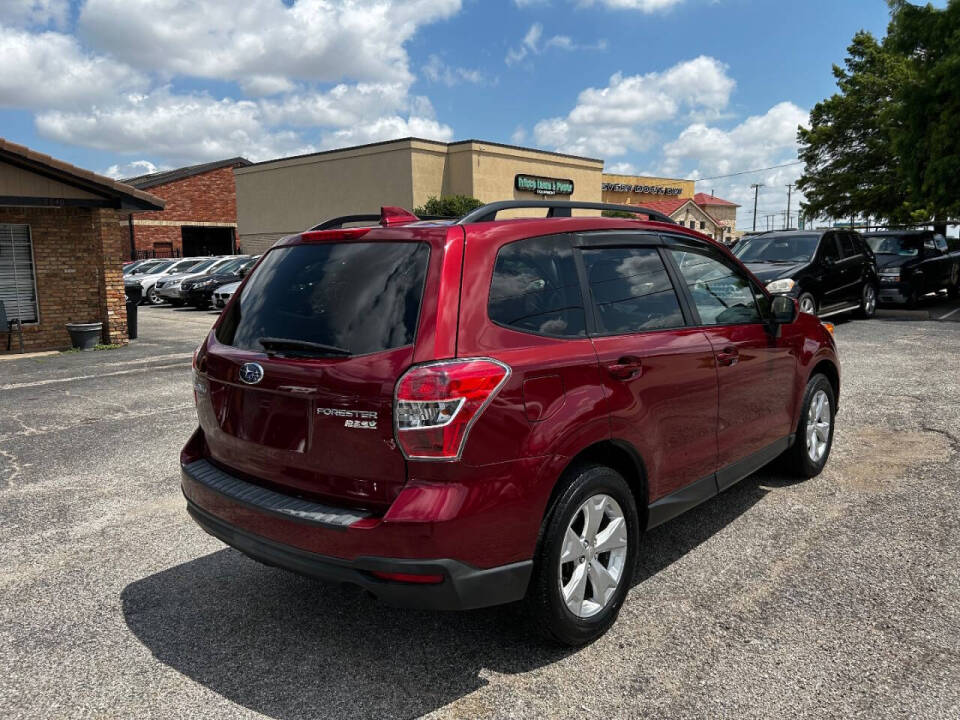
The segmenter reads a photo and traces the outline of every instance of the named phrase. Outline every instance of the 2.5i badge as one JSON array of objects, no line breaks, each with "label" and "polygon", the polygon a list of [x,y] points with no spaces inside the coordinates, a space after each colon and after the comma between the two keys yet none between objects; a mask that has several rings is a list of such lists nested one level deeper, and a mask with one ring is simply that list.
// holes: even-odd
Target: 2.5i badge
[{"label": "2.5i badge", "polygon": [[374,411],[367,411],[351,410],[336,408],[317,408],[316,413],[323,416],[345,418],[344,426],[348,428],[376,430],[377,428],[378,413]]}]

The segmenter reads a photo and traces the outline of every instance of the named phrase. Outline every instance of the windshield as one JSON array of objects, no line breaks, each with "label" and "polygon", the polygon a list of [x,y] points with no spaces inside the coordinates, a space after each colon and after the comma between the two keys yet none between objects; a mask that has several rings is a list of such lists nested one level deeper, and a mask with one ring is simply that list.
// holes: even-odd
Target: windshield
[{"label": "windshield", "polygon": [[875,254],[888,255],[913,256],[917,256],[922,242],[922,238],[915,236],[907,236],[888,235],[884,236],[870,236],[866,237],[866,241]]},{"label": "windshield", "polygon": [[149,269],[145,274],[157,274],[163,272],[173,264],[173,261],[167,261],[159,264]]},{"label": "windshield", "polygon": [[210,267],[214,263],[217,261],[217,258],[210,258],[196,265],[189,270],[190,274],[202,272]]},{"label": "windshield", "polygon": [[184,272],[196,265],[199,261],[195,259],[185,260],[178,262],[167,268],[166,272],[169,274]]},{"label": "windshield", "polygon": [[216,269],[216,273],[231,273],[235,272],[247,262],[248,262],[248,258],[240,258],[224,264]]},{"label": "windshield", "polygon": [[362,243],[306,244],[272,250],[251,275],[217,330],[217,338],[221,343],[260,353],[271,348],[279,352],[311,353],[321,356],[332,354],[361,355],[412,345],[418,319],[430,248],[424,243],[383,242]]},{"label": "windshield", "polygon": [[774,235],[770,234],[747,239],[741,242],[733,252],[742,262],[805,262],[811,260],[816,251],[819,239],[819,235]]}]

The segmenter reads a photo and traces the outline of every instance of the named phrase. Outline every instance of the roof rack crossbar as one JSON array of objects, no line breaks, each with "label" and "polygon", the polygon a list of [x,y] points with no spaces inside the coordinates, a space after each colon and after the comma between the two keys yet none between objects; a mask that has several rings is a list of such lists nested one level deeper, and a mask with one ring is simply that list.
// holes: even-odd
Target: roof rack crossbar
[{"label": "roof rack crossbar", "polygon": [[548,210],[547,217],[570,217],[572,209],[586,209],[621,212],[640,215],[646,215],[650,220],[673,224],[677,224],[674,220],[665,214],[655,210],[639,206],[604,203],[575,201],[543,200],[509,200],[490,203],[482,206],[466,214],[459,220],[458,224],[494,221],[498,213],[504,210],[521,208],[525,209],[538,208],[544,208]]},{"label": "roof rack crossbar", "polygon": [[[308,232],[336,229],[342,229],[344,225],[363,222],[374,223],[381,223],[383,218],[382,214],[361,214],[341,216],[330,219],[309,228]],[[457,220],[453,217],[436,215],[420,215],[415,217],[419,220],[423,221],[442,220]]]}]

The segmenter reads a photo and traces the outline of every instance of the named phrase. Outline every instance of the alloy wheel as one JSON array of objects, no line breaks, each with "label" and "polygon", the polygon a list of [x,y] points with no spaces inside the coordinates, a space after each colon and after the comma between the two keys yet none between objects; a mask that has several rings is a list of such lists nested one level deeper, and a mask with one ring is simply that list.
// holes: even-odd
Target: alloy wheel
[{"label": "alloy wheel", "polygon": [[164,299],[160,298],[155,287],[151,287],[147,292],[147,299],[151,304],[156,305],[162,304],[163,300]]},{"label": "alloy wheel", "polygon": [[568,525],[562,545],[559,563],[559,585],[562,599],[571,613],[580,618],[588,618],[602,611],[610,602],[624,574],[627,555],[628,533],[625,515],[616,500],[605,494],[597,494],[585,501],[574,515]]},{"label": "alloy wheel", "polygon": [[862,307],[865,314],[868,315],[872,315],[876,308],[876,292],[873,286],[869,284],[864,286],[863,294]]},{"label": "alloy wheel", "polygon": [[811,399],[807,415],[806,432],[806,444],[808,456],[813,463],[819,463],[825,455],[830,437],[831,423],[831,408],[829,398],[823,389],[817,391]]},{"label": "alloy wheel", "polygon": [[816,314],[815,302],[812,296],[808,295],[805,295],[800,298],[799,305],[800,311],[810,314]]}]

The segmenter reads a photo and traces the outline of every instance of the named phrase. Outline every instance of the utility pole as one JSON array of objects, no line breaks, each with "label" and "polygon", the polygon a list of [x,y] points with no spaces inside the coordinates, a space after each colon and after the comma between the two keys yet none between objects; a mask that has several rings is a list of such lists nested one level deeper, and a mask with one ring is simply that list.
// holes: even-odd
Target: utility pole
[{"label": "utility pole", "polygon": [[789,221],[790,217],[791,201],[792,189],[794,186],[794,184],[788,184],[786,185],[788,192],[788,197],[786,214],[787,222],[787,227],[784,229],[789,229],[790,222]]},{"label": "utility pole", "polygon": [[755,190],[755,197],[753,217],[753,231],[756,232],[757,216],[757,204],[758,194],[759,188],[763,186],[762,184],[752,184],[751,188]]}]

